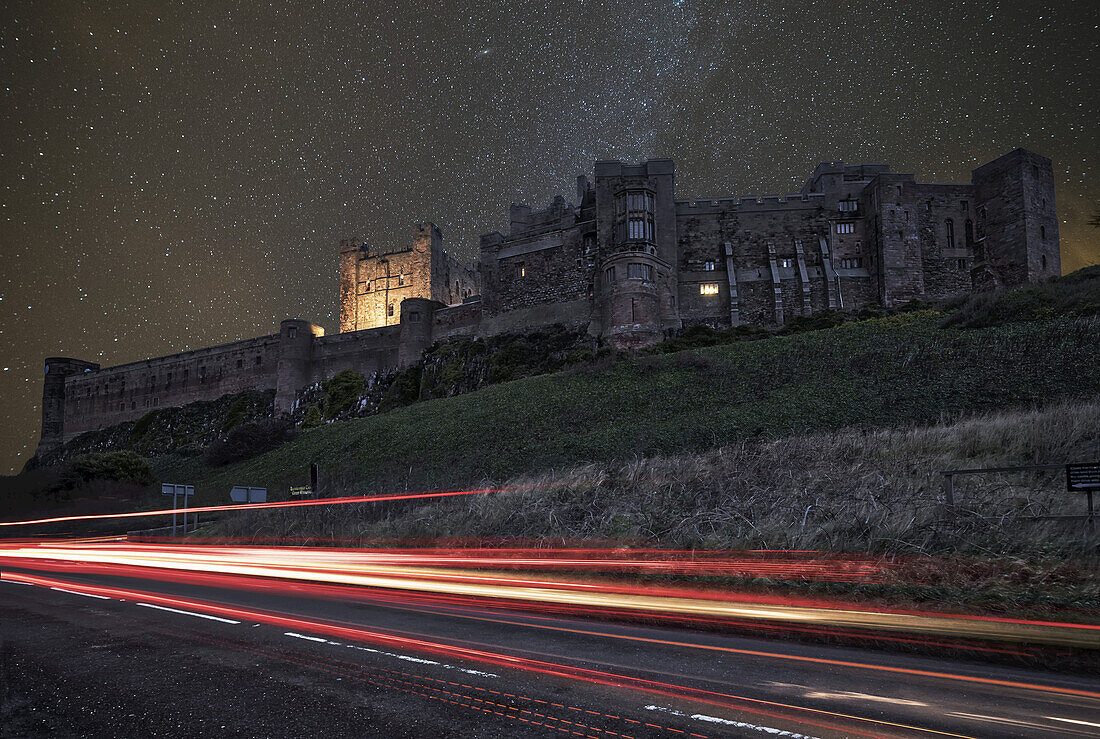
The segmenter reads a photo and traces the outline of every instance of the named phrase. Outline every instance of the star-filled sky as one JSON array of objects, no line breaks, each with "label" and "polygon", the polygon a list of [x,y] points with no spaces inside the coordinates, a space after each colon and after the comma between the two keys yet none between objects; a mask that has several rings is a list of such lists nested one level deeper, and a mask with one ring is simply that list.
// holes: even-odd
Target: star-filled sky
[{"label": "star-filled sky", "polygon": [[404,244],[415,222],[433,220],[443,229],[450,249],[472,260],[480,233],[504,228],[510,200],[540,206],[559,193],[570,199],[576,174],[590,172],[595,159],[639,160],[660,156],[676,159],[678,197],[793,192],[821,160],[886,162],[925,181],[969,181],[969,170],[1019,145],[1053,158],[1065,271],[1100,261],[1100,231],[1085,224],[1100,198],[1098,160],[1100,4],[1092,2],[905,2],[630,0],[535,2],[311,2],[5,1],[0,39],[0,396],[7,420],[0,428],[0,472],[20,469],[37,444],[43,357],[67,355],[111,365],[273,332],[284,317],[306,317],[335,332],[338,241],[353,236],[377,245]]}]

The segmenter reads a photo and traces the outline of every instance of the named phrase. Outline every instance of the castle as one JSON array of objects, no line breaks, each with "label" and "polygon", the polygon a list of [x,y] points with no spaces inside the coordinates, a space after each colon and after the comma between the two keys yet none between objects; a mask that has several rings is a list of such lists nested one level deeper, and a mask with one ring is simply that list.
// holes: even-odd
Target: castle
[{"label": "castle", "polygon": [[481,236],[479,262],[465,265],[443,249],[443,233],[432,223],[416,225],[410,245],[380,249],[351,240],[341,242],[339,258],[339,333],[326,337],[323,329],[305,320],[283,320],[278,334],[106,368],[73,358],[46,359],[39,453],[48,452],[83,432],[137,419],[153,410],[251,389],[275,389],[275,413],[290,412],[301,389],[347,368],[366,374],[413,365],[429,345],[453,336],[525,331],[557,323],[583,328],[609,346],[643,348],[686,326],[782,325],[793,317],[828,309],[852,309],[871,304],[892,306],[1043,280],[1061,273],[1051,160],[1020,148],[974,170],[969,184],[922,183],[883,164],[820,163],[797,195],[676,200],[673,161],[657,158],[637,165],[605,160],[595,164],[594,178],[578,177],[574,204],[559,196],[543,210],[512,204],[507,235],[495,231]]}]

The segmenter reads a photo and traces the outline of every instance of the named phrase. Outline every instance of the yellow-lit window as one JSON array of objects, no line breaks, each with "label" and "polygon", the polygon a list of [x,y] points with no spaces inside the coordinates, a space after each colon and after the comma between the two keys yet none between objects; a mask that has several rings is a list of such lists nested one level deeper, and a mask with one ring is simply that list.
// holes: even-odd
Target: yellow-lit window
[{"label": "yellow-lit window", "polygon": [[700,286],[700,295],[717,295],[719,291],[719,287],[717,283],[701,283]]}]

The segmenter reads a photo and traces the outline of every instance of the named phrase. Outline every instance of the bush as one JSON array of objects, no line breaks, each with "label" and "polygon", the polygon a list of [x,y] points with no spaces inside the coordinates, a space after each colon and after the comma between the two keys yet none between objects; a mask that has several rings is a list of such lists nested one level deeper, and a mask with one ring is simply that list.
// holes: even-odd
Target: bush
[{"label": "bush", "polygon": [[324,419],[319,405],[315,404],[309,407],[304,416],[301,425],[304,428],[314,428],[323,424]]},{"label": "bush", "polygon": [[324,389],[326,394],[323,404],[323,414],[325,419],[331,420],[356,405],[366,386],[366,380],[362,374],[349,370],[343,370],[324,383]]},{"label": "bush", "polygon": [[154,410],[146,414],[136,421],[130,431],[129,438],[131,442],[135,442],[145,436],[157,415],[158,411]]},{"label": "bush", "polygon": [[297,437],[295,427],[289,419],[281,418],[240,425],[223,438],[216,441],[209,446],[205,453],[205,461],[212,466],[220,466],[250,458],[271,450]]},{"label": "bush", "polygon": [[249,396],[242,394],[235,399],[226,411],[226,415],[221,427],[221,431],[230,431],[243,423],[246,413],[252,409],[253,401]]},{"label": "bush", "polygon": [[71,489],[96,480],[111,480],[145,486],[152,484],[154,480],[148,464],[143,458],[132,452],[123,451],[84,455],[74,458],[63,473],[59,484],[62,489]]}]

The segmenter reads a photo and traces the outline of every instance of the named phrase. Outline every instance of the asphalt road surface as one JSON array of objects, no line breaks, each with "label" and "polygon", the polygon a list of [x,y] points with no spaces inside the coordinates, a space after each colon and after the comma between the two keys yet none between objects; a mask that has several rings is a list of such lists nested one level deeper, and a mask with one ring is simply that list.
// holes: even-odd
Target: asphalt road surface
[{"label": "asphalt road surface", "polygon": [[[1100,679],[866,650],[747,638],[675,628],[653,628],[498,609],[385,598],[344,599],[285,588],[253,591],[97,574],[62,574],[18,568],[7,571],[51,578],[54,587],[0,580],[0,717],[3,736],[127,736],[594,737],[598,739],[739,736],[749,737],[934,736],[999,737],[1100,736]],[[204,606],[176,607],[191,601],[226,606],[216,614]]]}]

